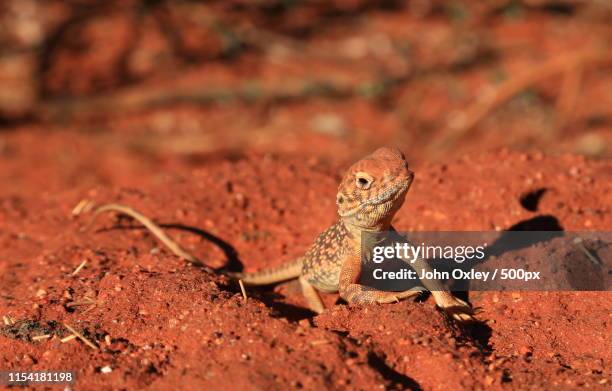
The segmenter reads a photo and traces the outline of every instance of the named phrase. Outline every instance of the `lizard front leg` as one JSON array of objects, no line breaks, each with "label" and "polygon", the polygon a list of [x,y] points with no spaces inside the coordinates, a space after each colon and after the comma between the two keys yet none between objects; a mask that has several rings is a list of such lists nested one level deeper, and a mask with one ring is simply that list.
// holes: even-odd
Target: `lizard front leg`
[{"label": "lizard front leg", "polygon": [[[475,320],[472,307],[464,301],[456,297],[443,286],[439,281],[430,279],[428,280],[421,281],[426,288],[430,291],[438,307],[444,310],[449,316],[458,321],[463,322],[470,322]],[[422,269],[428,272],[432,271],[431,267],[425,259],[419,257],[414,262],[410,264],[413,269]],[[406,262],[410,261],[404,260]]]},{"label": "lizard front leg", "polygon": [[[473,317],[474,311],[470,304],[456,297],[444,287],[436,280],[421,281],[432,294],[437,306],[441,308],[447,315],[460,322],[473,322],[477,320]],[[432,271],[426,260],[419,258],[411,265],[428,271]]]},{"label": "lizard front leg", "polygon": [[358,283],[361,275],[361,258],[357,255],[348,255],[342,264],[339,281],[339,293],[342,298],[349,303],[359,304],[386,303],[396,302],[403,299],[415,296],[425,290],[423,287],[414,287],[408,290],[399,292],[394,292],[382,291],[375,288],[369,287]]}]

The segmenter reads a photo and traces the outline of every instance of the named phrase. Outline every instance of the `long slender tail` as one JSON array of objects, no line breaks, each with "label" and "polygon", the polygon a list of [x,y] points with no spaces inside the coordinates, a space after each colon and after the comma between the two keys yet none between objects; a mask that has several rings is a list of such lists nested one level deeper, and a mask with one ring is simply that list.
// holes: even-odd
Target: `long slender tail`
[{"label": "long slender tail", "polygon": [[106,211],[116,211],[129,216],[141,223],[159,240],[170,249],[172,253],[187,261],[194,264],[203,265],[200,260],[180,247],[176,242],[166,235],[162,229],[149,218],[130,207],[119,204],[106,204],[96,209],[89,224],[85,229],[89,229],[93,224],[98,215]]},{"label": "long slender tail", "polygon": [[116,211],[131,217],[139,222],[145,227],[174,254],[190,263],[195,264],[206,269],[208,272],[224,274],[232,278],[241,280],[248,285],[268,285],[292,279],[299,277],[302,267],[303,259],[299,258],[274,268],[266,269],[251,273],[237,273],[214,270],[204,265],[204,263],[194,256],[183,249],[172,239],[156,224],[151,219],[130,207],[119,204],[106,204],[96,209],[89,224],[86,229],[92,226],[99,214],[108,211]]},{"label": "long slender tail", "polygon": [[225,273],[230,277],[241,280],[248,285],[268,285],[277,283],[297,278],[300,276],[302,268],[303,260],[301,257],[292,261],[282,264],[277,267],[270,268],[250,273]]}]

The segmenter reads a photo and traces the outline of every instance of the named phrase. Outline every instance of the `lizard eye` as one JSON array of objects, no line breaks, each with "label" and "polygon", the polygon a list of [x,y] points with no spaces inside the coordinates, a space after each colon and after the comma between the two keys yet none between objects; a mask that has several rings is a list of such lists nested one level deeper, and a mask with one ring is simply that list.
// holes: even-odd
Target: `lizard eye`
[{"label": "lizard eye", "polygon": [[365,190],[369,189],[373,181],[373,178],[369,175],[366,173],[360,172],[356,174],[356,186],[361,189]]}]

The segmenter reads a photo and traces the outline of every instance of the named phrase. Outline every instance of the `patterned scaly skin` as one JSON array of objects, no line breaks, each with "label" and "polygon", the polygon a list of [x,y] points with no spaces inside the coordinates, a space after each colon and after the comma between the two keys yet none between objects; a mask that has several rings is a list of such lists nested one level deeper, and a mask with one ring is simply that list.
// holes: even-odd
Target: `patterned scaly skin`
[{"label": "patterned scaly skin", "polygon": [[[351,166],[341,182],[337,195],[337,203],[340,219],[318,237],[303,257],[279,267],[252,273],[234,273],[230,275],[250,285],[264,285],[299,278],[305,296],[312,310],[319,313],[325,309],[317,291],[330,292],[339,292],[340,296],[349,303],[389,303],[418,294],[420,289],[401,292],[387,292],[359,284],[362,264],[360,255],[362,232],[395,231],[390,222],[402,205],[413,179],[413,174],[410,170],[403,154],[397,148],[381,148]],[[455,297],[434,281],[422,281],[432,293],[437,305],[458,321],[473,321],[471,306]],[[412,266],[419,269],[429,269],[427,262],[421,259],[416,261]]]}]

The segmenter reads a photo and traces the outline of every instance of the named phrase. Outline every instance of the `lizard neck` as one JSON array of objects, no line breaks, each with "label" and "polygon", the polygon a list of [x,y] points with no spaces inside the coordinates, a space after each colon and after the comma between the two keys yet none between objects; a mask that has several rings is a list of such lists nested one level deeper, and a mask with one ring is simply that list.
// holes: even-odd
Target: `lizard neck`
[{"label": "lizard neck", "polygon": [[373,233],[392,230],[391,225],[389,221],[384,221],[379,224],[375,226],[369,227],[363,227],[345,220],[346,219],[341,219],[340,221],[344,226],[347,232],[353,241],[357,244],[361,244],[362,234],[365,233]]}]

